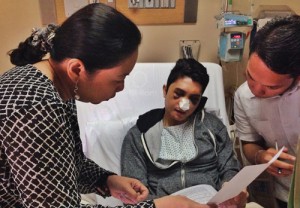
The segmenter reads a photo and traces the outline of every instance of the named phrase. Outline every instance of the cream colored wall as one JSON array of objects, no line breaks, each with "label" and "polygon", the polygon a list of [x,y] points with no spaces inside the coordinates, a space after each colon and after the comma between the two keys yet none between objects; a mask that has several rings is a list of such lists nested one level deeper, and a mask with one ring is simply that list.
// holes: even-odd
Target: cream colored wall
[{"label": "cream colored wall", "polygon": [[[222,0],[198,0],[198,15],[196,24],[174,25],[139,26],[143,36],[142,43],[140,47],[138,62],[175,62],[179,57],[179,40],[200,40],[201,45],[200,50],[199,61],[220,63],[217,57],[218,39],[221,30],[216,28],[216,22],[214,16],[221,12],[221,4]],[[12,67],[9,61],[9,57],[6,53],[11,49],[14,48],[30,34],[32,27],[41,27],[41,21],[39,9],[39,0],[22,0],[22,4],[20,0],[0,0],[1,5],[0,10],[0,26],[1,30],[0,37],[1,42],[0,53],[0,74]],[[247,61],[248,47],[246,47],[242,62],[230,63],[222,63],[225,89],[227,91],[234,89],[238,86],[245,80],[243,74]],[[253,3],[253,11],[256,11],[259,5],[289,5],[296,13],[300,14],[300,7],[299,0],[246,0],[248,1],[233,0],[233,10],[238,10],[244,13],[250,13],[250,3]],[[252,28],[237,28],[238,30],[246,32]],[[247,40],[246,45],[248,44],[249,40]]]},{"label": "cream colored wall", "polygon": [[0,74],[9,69],[12,65],[10,64],[9,57],[7,54],[8,51],[18,46],[19,42],[25,40],[30,34],[33,27],[41,27],[41,19],[40,17],[38,0],[0,0],[0,39],[1,43],[0,52]]},{"label": "cream colored wall", "polygon": [[[199,56],[200,60],[205,61],[217,62],[217,40],[219,31],[216,27],[214,16],[220,12],[220,1],[199,0],[198,9],[198,19],[196,24],[177,25],[139,26],[143,36],[142,43],[140,47],[139,57],[138,62],[175,62],[179,57],[179,40],[200,40],[201,47]],[[0,49],[0,74],[12,66],[9,61],[9,58],[6,54],[9,50],[17,46],[19,42],[24,40],[30,33],[31,28],[41,26],[41,23],[39,9],[39,0],[22,0],[22,4],[20,4],[20,0],[0,0],[1,4],[0,11],[0,21],[1,29],[0,38],[3,43]]]},{"label": "cream colored wall", "polygon": [[140,62],[175,62],[179,57],[179,40],[200,40],[200,51],[199,60],[203,61],[218,62],[217,55],[217,48],[219,31],[216,27],[216,24],[214,16],[218,14],[221,10],[220,1],[216,0],[211,1],[207,0],[199,0],[198,5],[198,15],[196,24],[176,25],[148,26],[140,26],[143,37],[142,43],[140,48],[139,59]]}]

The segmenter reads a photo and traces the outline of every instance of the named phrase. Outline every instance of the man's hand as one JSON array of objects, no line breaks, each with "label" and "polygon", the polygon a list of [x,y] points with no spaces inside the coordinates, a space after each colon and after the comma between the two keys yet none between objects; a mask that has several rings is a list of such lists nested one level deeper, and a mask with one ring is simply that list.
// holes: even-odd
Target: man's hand
[{"label": "man's hand", "polygon": [[[274,148],[269,148],[265,150],[260,144],[251,142],[246,142],[242,141],[243,148],[243,152],[248,161],[249,161],[253,164],[261,164],[269,162],[278,152],[279,151]],[[294,167],[294,163],[296,159],[295,157],[289,154],[288,153],[288,149],[284,148],[283,152],[280,154],[279,158],[275,161],[268,167],[267,172],[275,176],[286,176],[291,175]]]},{"label": "man's hand", "polygon": [[[275,176],[288,176],[292,174],[293,172],[294,165],[293,165],[296,158],[293,156],[287,153],[289,151],[288,150],[286,147],[280,155],[279,158],[275,161],[267,168],[267,172]],[[259,152],[256,159],[258,164],[266,163],[269,162],[277,153],[279,151],[274,148],[269,148],[269,149]]]}]

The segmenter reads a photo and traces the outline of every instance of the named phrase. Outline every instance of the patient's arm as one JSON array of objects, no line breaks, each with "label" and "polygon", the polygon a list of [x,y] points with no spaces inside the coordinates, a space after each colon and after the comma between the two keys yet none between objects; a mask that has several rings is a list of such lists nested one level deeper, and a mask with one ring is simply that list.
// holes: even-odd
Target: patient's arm
[{"label": "patient's arm", "polygon": [[[135,125],[134,127],[130,129],[125,137],[122,145],[121,158],[121,175],[123,176],[135,178],[141,181],[145,186],[149,188],[147,177],[146,154],[143,147],[141,140],[141,134],[137,127]],[[152,199],[157,198],[157,196],[149,194],[147,199]]]},{"label": "patient's arm", "polygon": [[240,169],[240,165],[237,159],[234,154],[233,148],[233,144],[229,137],[227,129],[220,119],[213,115],[209,113],[206,113],[206,116],[205,125],[209,128],[213,135],[215,139],[216,145],[216,149],[218,161],[218,175],[222,183],[228,181],[236,175]]}]

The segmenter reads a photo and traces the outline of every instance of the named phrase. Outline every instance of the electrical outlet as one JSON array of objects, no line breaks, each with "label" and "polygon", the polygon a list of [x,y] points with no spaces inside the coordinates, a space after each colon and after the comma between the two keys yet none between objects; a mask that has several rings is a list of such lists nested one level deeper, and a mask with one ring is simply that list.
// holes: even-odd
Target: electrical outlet
[{"label": "electrical outlet", "polygon": [[200,48],[200,41],[198,40],[180,40],[179,46],[180,58],[193,58],[197,60],[198,60]]}]

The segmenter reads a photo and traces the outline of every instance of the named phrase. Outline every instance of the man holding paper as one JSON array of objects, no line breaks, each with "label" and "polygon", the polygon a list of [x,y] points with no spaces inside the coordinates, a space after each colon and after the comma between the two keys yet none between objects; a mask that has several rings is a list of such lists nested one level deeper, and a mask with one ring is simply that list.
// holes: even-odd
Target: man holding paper
[{"label": "man holding paper", "polygon": [[299,81],[300,69],[300,36],[298,35],[300,31],[300,16],[296,15],[288,17],[273,19],[257,32],[250,46],[250,55],[246,71],[246,75],[247,81],[239,87],[235,95],[235,101],[234,109],[237,131],[237,135],[242,142],[243,148],[243,152],[247,160],[253,164],[259,164],[268,162],[278,151],[281,147],[285,146],[284,151],[277,160],[268,167],[267,171],[275,177],[275,196],[280,207],[287,207],[287,203],[291,176],[295,159],[296,147],[300,130],[300,85]]}]

